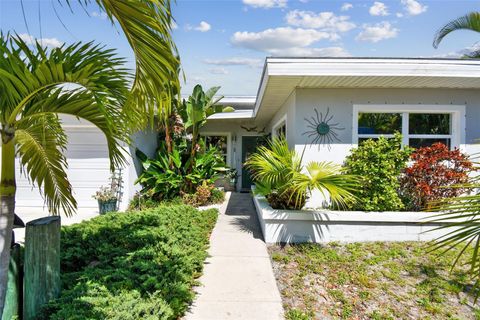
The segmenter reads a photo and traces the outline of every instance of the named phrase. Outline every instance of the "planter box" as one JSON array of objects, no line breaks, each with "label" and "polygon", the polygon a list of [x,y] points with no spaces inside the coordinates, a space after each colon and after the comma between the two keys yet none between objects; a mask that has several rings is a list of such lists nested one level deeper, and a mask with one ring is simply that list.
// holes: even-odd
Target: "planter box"
[{"label": "planter box", "polygon": [[271,208],[264,197],[254,196],[254,202],[262,232],[266,243],[295,243],[306,242],[323,243],[335,241],[344,242],[391,241],[427,241],[435,239],[453,229],[436,230],[431,232],[426,232],[446,223],[447,222],[437,223],[428,222],[435,213],[415,212],[370,212],[348,211],[331,211],[327,210],[313,211],[276,210]]}]

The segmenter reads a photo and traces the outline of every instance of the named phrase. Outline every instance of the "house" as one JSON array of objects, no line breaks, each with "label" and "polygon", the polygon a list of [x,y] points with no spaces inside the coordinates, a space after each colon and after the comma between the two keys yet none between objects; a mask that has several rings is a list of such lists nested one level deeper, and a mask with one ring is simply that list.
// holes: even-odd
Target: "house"
[{"label": "house", "polygon": [[[247,156],[252,153],[265,135],[285,135],[290,146],[300,152],[305,150],[304,161],[330,161],[342,163],[349,150],[364,139],[393,134],[396,130],[402,132],[405,145],[422,146],[438,141],[472,154],[480,151],[476,141],[480,136],[480,61],[455,59],[351,58],[267,58],[264,67],[256,97],[225,97],[221,103],[235,107],[235,112],[216,114],[211,117],[201,133],[211,141],[221,145],[228,165],[237,169],[240,174],[237,189],[249,189],[251,182],[248,173],[242,170],[242,164]],[[88,124],[68,124],[70,143],[68,151],[69,173],[81,210],[96,211],[96,202],[90,197],[99,186],[106,183],[109,175],[105,141],[98,130]],[[43,204],[37,193],[32,191],[26,180],[20,180],[17,205],[19,212],[28,212]],[[137,177],[133,160],[123,171],[125,185],[122,209],[136,190],[133,183]],[[156,134],[152,132],[140,132],[134,138],[134,145],[149,153],[153,153],[156,145]]]}]

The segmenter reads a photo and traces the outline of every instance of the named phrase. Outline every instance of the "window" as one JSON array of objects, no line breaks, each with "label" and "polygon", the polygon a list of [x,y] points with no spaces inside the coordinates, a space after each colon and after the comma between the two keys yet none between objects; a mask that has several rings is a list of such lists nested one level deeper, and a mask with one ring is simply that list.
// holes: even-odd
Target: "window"
[{"label": "window", "polygon": [[221,151],[222,154],[225,162],[228,166],[229,162],[229,137],[227,134],[223,135],[217,134],[219,135],[214,135],[206,134],[204,135],[206,147],[214,146]]},{"label": "window", "polygon": [[354,134],[353,143],[360,143],[368,139],[375,139],[380,136],[384,136],[388,137],[397,132],[401,133],[403,137],[403,144],[416,148],[427,146],[437,142],[443,143],[450,148],[459,146],[461,140],[458,133],[461,132],[461,127],[464,126],[460,115],[464,113],[464,107],[460,106],[418,106],[419,110],[412,106],[403,106],[403,111],[401,106],[375,106],[366,105],[362,106],[354,106]]},{"label": "window", "polygon": [[273,127],[273,128],[272,132],[274,137],[286,137],[287,135],[286,114],[285,116],[280,119]]}]

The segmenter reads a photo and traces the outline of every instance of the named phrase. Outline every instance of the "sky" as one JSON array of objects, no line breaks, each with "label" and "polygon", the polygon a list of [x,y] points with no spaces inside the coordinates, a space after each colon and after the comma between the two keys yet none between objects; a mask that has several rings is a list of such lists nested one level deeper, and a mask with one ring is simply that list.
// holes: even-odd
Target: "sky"
[{"label": "sky", "polygon": [[[182,92],[187,95],[198,82],[204,87],[221,86],[221,95],[256,95],[266,56],[281,56],[378,57],[459,57],[467,50],[479,46],[480,34],[468,31],[458,31],[446,37],[437,50],[432,47],[432,40],[435,33],[441,26],[453,19],[480,8],[480,0],[397,0],[367,1],[355,0],[345,1],[323,0],[219,0],[215,1],[193,0],[177,0],[173,7],[175,22],[172,33],[179,51],[186,81],[182,84]],[[93,4],[84,10],[74,3],[72,10],[59,4],[58,0],[0,0],[0,28],[3,33],[15,32],[31,43],[33,38],[40,39],[44,45],[54,47],[79,41],[94,41],[116,49],[119,55],[126,58],[131,69],[134,65],[133,53],[121,31]]]}]

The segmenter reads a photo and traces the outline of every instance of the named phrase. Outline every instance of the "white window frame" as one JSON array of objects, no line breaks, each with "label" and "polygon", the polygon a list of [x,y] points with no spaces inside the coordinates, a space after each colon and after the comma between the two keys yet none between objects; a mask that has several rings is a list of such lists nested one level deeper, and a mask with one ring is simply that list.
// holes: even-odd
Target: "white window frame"
[{"label": "white window frame", "polygon": [[[358,134],[358,121],[359,113],[398,113],[402,114],[402,136],[403,138],[402,145],[408,145],[410,138],[446,138],[450,139],[451,148],[458,148],[463,149],[465,144],[466,135],[465,118],[465,105],[379,105],[369,105],[355,104],[353,107],[352,143],[358,145],[359,138],[376,138],[380,136],[391,137],[393,134]],[[421,135],[409,134],[409,120],[408,113],[447,113],[451,115],[451,134],[447,135],[429,135],[423,134]]]},{"label": "white window frame", "polygon": [[229,132],[202,132],[199,134],[203,137],[210,136],[223,136],[227,137],[227,148],[226,161],[226,165],[230,167],[231,165],[231,146],[232,148],[231,133]]},{"label": "white window frame", "polygon": [[277,138],[278,138],[277,130],[282,126],[284,125],[285,127],[285,138],[287,138],[288,131],[287,118],[287,114],[286,114],[278,120],[272,127],[272,137]]}]

